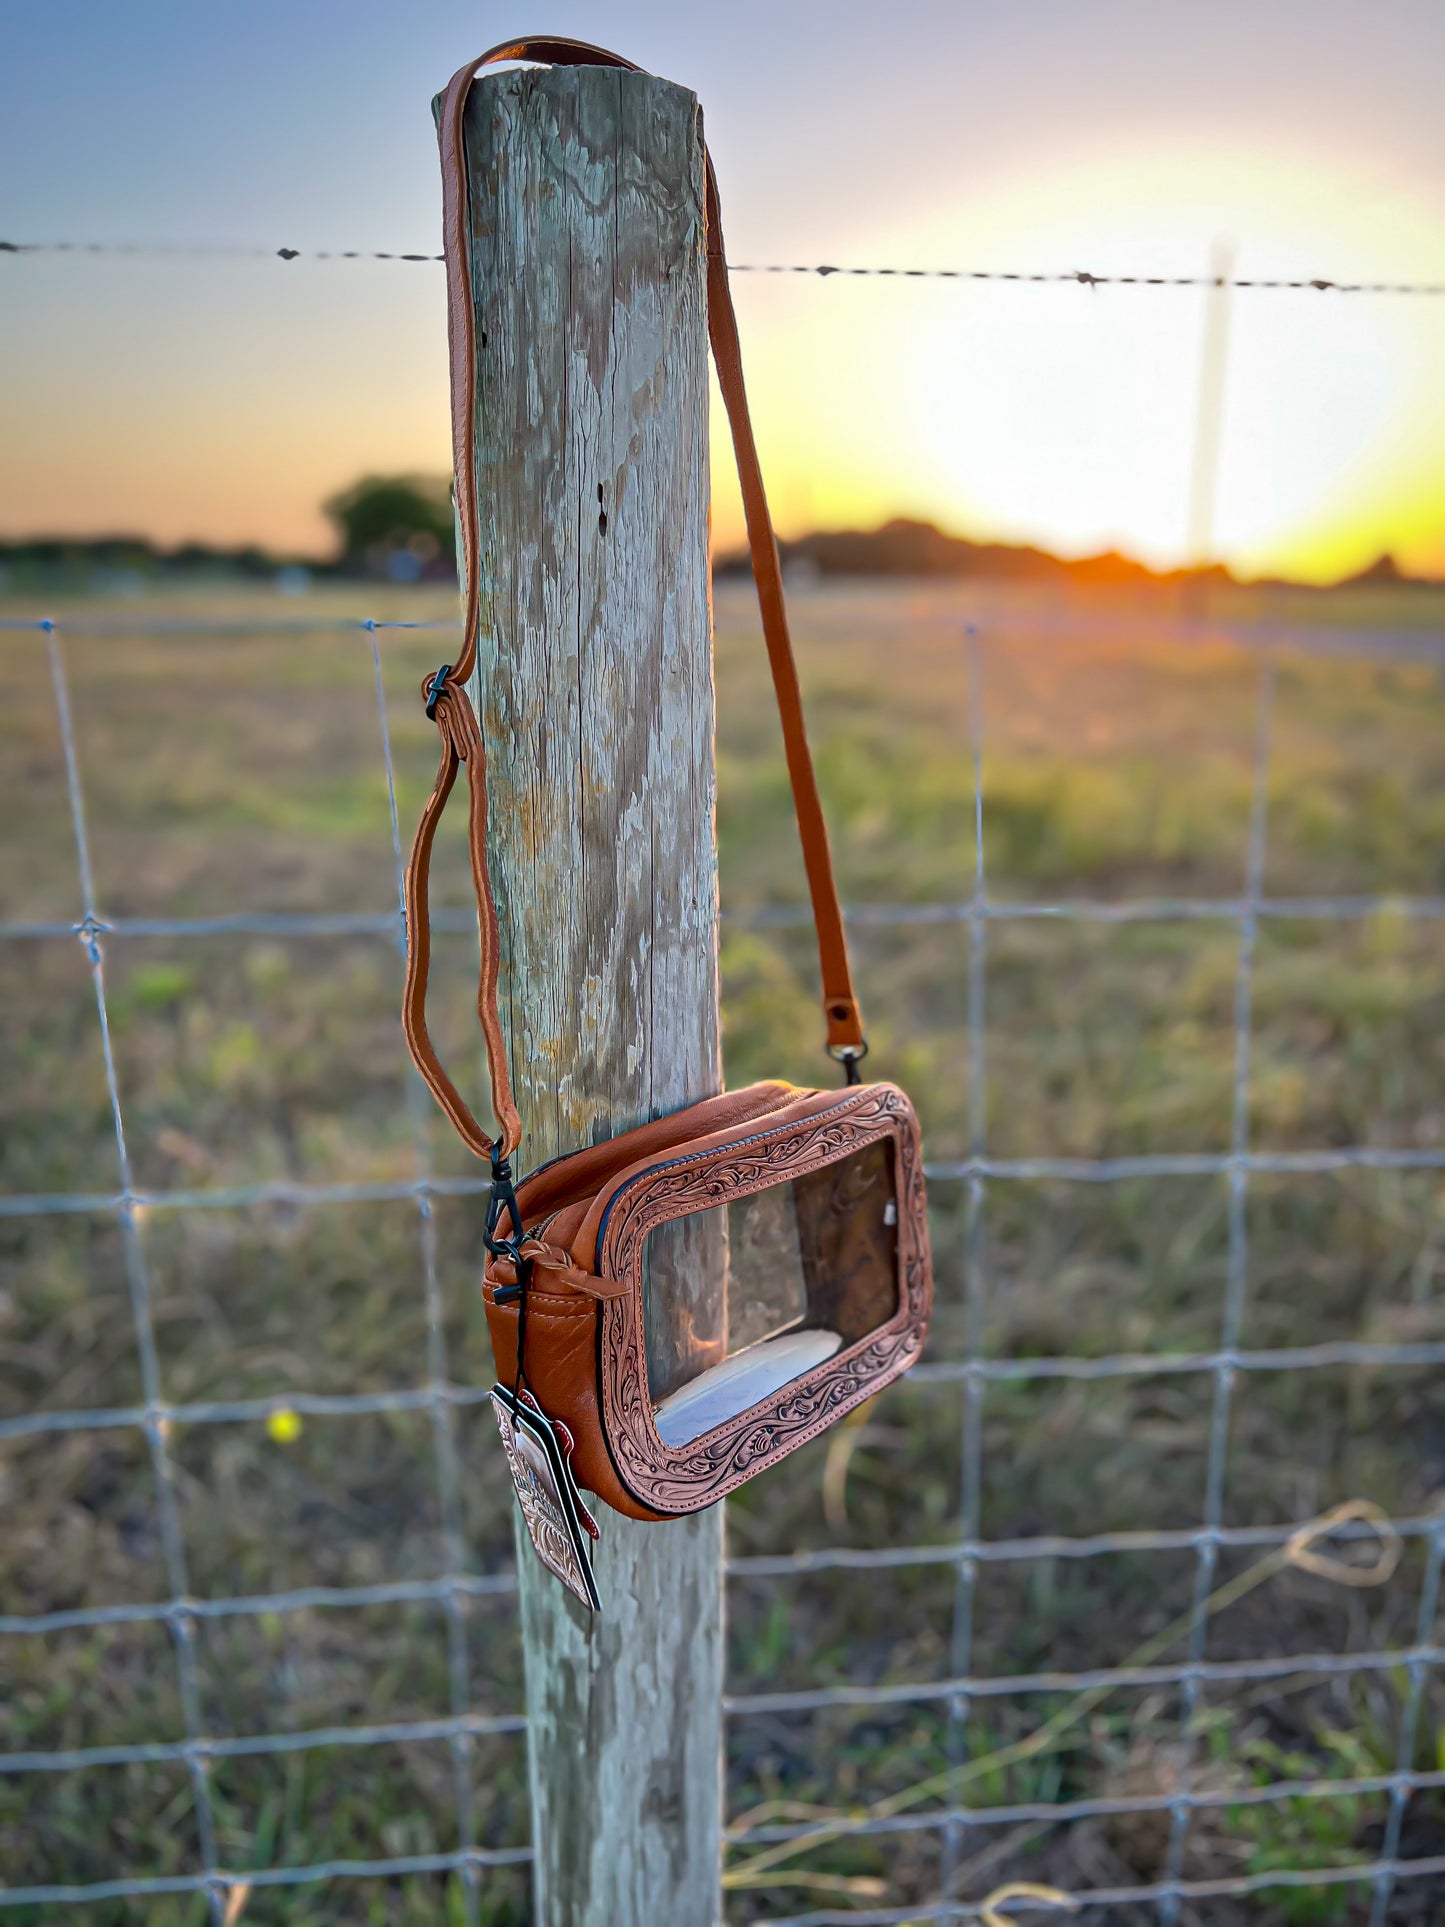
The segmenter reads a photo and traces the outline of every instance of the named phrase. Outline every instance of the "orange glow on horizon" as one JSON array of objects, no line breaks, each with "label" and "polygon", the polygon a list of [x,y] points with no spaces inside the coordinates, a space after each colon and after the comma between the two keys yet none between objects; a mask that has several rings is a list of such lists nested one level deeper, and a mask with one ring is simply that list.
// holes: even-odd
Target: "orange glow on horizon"
[{"label": "orange glow on horizon", "polygon": [[[895,514],[912,514],[974,539],[1029,543],[1071,557],[1115,548],[1159,568],[1187,561],[1186,523],[1205,297],[1201,290],[1142,290],[954,282],[737,280],[761,442],[781,532],[875,525]],[[1411,573],[1445,575],[1445,303],[1429,298],[1234,290],[1213,551],[1241,574],[1333,581],[1390,552]],[[1247,234],[1235,273],[1307,277],[1342,261],[1358,279],[1445,280],[1445,241],[1427,209],[1400,193],[1361,195],[1358,168],[1286,152],[1120,151],[1117,144],[1094,166],[991,183],[971,201],[921,207],[886,235],[860,236],[854,258],[893,264],[1203,274],[1209,235]],[[719,541],[741,534],[730,479],[716,458]]]},{"label": "orange glow on horizon", "polygon": [[[874,525],[905,514],[977,540],[1029,543],[1071,558],[1114,548],[1159,568],[1183,562],[1204,298],[1202,291],[737,275],[735,288],[757,433],[780,534]],[[84,260],[36,261],[11,271],[38,345],[10,418],[15,461],[0,493],[0,525],[17,534],[133,532],[322,553],[331,539],[319,503],[364,472],[443,471],[449,461],[441,272],[375,268],[359,302],[329,267],[298,262],[277,276],[246,262],[170,268],[173,301],[157,324],[154,268],[106,264],[105,356],[125,377],[68,415],[73,373],[97,355],[95,273]],[[1233,296],[1214,549],[1237,573],[1332,581],[1390,551],[1408,572],[1445,575],[1445,300],[1238,291]],[[838,259],[891,265],[1203,273],[1213,237],[1238,238],[1237,272],[1445,280],[1445,231],[1399,183],[1373,184],[1364,161],[1265,149],[1195,149],[1103,133],[1096,161],[972,179],[900,211],[885,231],[857,231]],[[725,422],[714,412],[715,540],[734,548],[743,534]],[[217,355],[228,328],[242,347]]]}]

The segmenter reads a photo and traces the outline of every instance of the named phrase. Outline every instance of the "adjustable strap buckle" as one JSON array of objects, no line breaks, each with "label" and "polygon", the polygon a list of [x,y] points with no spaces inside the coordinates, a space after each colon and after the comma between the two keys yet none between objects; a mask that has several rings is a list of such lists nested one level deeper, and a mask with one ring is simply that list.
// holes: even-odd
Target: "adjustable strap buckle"
[{"label": "adjustable strap buckle", "polygon": [[435,720],[438,704],[443,693],[452,668],[452,663],[443,663],[425,687],[425,714],[429,720]]}]

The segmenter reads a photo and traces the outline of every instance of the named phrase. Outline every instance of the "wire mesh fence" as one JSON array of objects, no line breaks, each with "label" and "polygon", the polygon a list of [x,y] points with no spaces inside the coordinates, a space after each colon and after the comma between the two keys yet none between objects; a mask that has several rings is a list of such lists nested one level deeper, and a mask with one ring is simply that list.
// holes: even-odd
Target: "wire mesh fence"
[{"label": "wire mesh fence", "polygon": [[[930,1155],[934,1208],[951,1212],[957,1229],[956,1356],[927,1356],[908,1385],[955,1404],[960,1446],[948,1514],[911,1533],[905,1490],[896,1537],[732,1552],[729,1585],[771,1598],[787,1620],[788,1588],[821,1583],[845,1603],[857,1588],[926,1584],[941,1663],[917,1677],[852,1676],[846,1647],[811,1684],[735,1683],[727,1704],[732,1730],[769,1732],[784,1757],[827,1752],[833,1721],[927,1717],[927,1772],[880,1792],[862,1775],[830,1796],[790,1802],[741,1773],[753,1804],[731,1817],[729,1903],[779,1927],[810,1923],[996,1920],[1029,1904],[1169,1921],[1212,1900],[1343,1896],[1375,1927],[1445,1879],[1445,1853],[1406,1848],[1411,1802],[1445,1790],[1445,1752],[1421,1752],[1442,1652],[1438,1627],[1445,1516],[1427,1504],[1395,1517],[1372,1503],[1248,1525],[1230,1520],[1225,1493],[1240,1385],[1286,1377],[1306,1387],[1342,1370],[1379,1384],[1445,1365],[1445,1340],[1423,1329],[1266,1345],[1247,1342],[1252,1188],[1261,1180],[1314,1180],[1354,1172],[1420,1176],[1445,1172],[1441,1143],[1334,1143],[1294,1151],[1254,1142],[1251,1101],[1259,934],[1268,924],[1429,928],[1445,916],[1445,897],[1424,893],[1272,895],[1266,890],[1280,642],[1266,631],[1238,633],[1253,666],[1253,739],[1244,876],[1238,895],[1101,900],[995,895],[986,869],[988,702],[980,635],[971,624],[952,645],[967,692],[971,889],[958,900],[854,904],[849,921],[906,946],[920,932],[957,930],[965,1000],[963,1156]],[[75,941],[89,976],[113,1141],[113,1188],[14,1192],[0,1200],[5,1219],[105,1218],[120,1236],[140,1397],[127,1404],[17,1410],[0,1419],[0,1439],[21,1444],[113,1431],[143,1440],[165,1573],[164,1595],[4,1614],[0,1636],[19,1640],[142,1626],[165,1629],[174,1671],[174,1730],[125,1742],[18,1748],[0,1757],[0,1772],[19,1785],[104,1768],[175,1768],[185,1775],[197,1843],[192,1864],[0,1888],[0,1908],[59,1908],[190,1895],[221,1923],[269,1888],[454,1875],[465,1919],[488,1920],[485,1879],[528,1860],[525,1843],[486,1837],[475,1800],[478,1747],[525,1732],[517,1677],[504,1712],[477,1703],[475,1610],[516,1590],[508,1558],[470,1543],[464,1488],[500,1477],[497,1444],[457,1431],[490,1388],[451,1356],[437,1241],[437,1204],[481,1200],[485,1182],[431,1167],[423,1093],[410,1080],[413,1174],[160,1188],[138,1182],[107,986],[107,947],[135,941],[371,938],[405,944],[401,911],[227,912],[193,917],[110,916],[97,886],[66,645],[105,623],[8,622],[11,647],[45,652],[77,866],[77,914],[0,924],[0,945]],[[990,968],[997,934],[1012,925],[1217,927],[1233,940],[1227,1142],[1096,1157],[991,1149]],[[155,1226],[177,1215],[386,1205],[414,1212],[415,1287],[423,1302],[425,1374],[389,1388],[172,1398],[156,1336]],[[442,1561],[433,1574],[235,1592],[193,1575],[176,1441],[198,1429],[409,1415],[425,1426]],[[1207,1346],[998,1351],[991,1339],[990,1201],[1011,1187],[1115,1187],[1207,1180],[1225,1192],[1222,1282]],[[991,1533],[986,1502],[989,1400],[1042,1398],[1050,1387],[1130,1384],[1202,1386],[1202,1483],[1190,1515],[1140,1528]],[[436,1608],[446,1651],[444,1714],[271,1731],[262,1706],[253,1732],[216,1731],[198,1677],[198,1643],[215,1626],[393,1606]],[[454,1845],[393,1852],[379,1823],[374,1854],[288,1864],[230,1865],[218,1837],[213,1779],[226,1762],[430,1744],[447,1754]],[[1108,1665],[1009,1667],[980,1635],[980,1588],[989,1578],[1168,1556],[1182,1561],[1182,1609],[1157,1636]],[[1229,1693],[1341,1688],[1351,1681],[1384,1682],[1397,1701],[1386,1751],[1300,1765],[1277,1751],[1244,1780],[1208,1757],[1208,1710]],[[1234,1658],[1211,1654],[1210,1631],[1222,1607],[1289,1568],[1356,1595],[1388,1569],[1391,1586],[1409,1585],[1408,1636],[1385,1641],[1358,1619],[1338,1651],[1279,1642]],[[1026,1797],[1008,1775],[1123,1695],[1173,1696],[1154,1726],[1165,1767],[1085,1794],[1041,1781]],[[995,1900],[973,1897],[1023,1844],[1082,1823],[1154,1827],[1150,1878],[1095,1879]],[[1306,1819],[1233,1869],[1191,1859],[1193,1835],[1217,1815],[1352,1813],[1369,1801],[1382,1816],[1363,1849],[1322,1853]],[[370,649],[397,903],[404,851],[382,648],[418,623],[315,624]],[[933,1896],[894,1906],[886,1879],[856,1871],[847,1850],[874,1841],[888,1857],[926,1839]],[[144,631],[219,646],[259,626],[179,618]],[[770,905],[732,916],[732,927],[786,933],[805,913]],[[1022,1709],[1023,1736],[1001,1739],[992,1706]],[[822,1468],[838,1496],[857,1435]],[[1404,650],[1434,652],[1436,639],[1415,632]],[[440,925],[464,936],[470,919],[455,910]],[[790,1887],[811,1910],[786,1912]]]}]

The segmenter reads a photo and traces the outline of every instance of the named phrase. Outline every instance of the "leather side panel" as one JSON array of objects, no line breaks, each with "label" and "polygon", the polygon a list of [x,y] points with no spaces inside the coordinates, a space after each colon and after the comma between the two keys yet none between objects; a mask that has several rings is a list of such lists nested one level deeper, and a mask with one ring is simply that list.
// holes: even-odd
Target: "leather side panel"
[{"label": "leather side panel", "polygon": [[[598,1303],[576,1293],[556,1294],[529,1289],[527,1305],[526,1348],[527,1382],[548,1417],[565,1422],[575,1439],[572,1466],[579,1485],[622,1514],[635,1518],[655,1520],[663,1516],[640,1504],[619,1482],[602,1435],[598,1402]],[[484,1304],[498,1379],[509,1386],[515,1383],[518,1317],[515,1305],[496,1306],[490,1281],[484,1285]]]}]

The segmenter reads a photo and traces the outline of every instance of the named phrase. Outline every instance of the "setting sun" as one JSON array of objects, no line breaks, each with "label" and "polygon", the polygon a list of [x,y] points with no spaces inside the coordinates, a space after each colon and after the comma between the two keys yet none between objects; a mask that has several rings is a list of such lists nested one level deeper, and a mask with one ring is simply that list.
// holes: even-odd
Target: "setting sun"
[{"label": "setting sun", "polygon": [[[909,512],[979,538],[1036,543],[1070,556],[1116,547],[1161,567],[1183,563],[1205,307],[1205,291],[981,282],[737,276],[752,381],[782,527],[858,525]],[[1386,548],[1421,573],[1445,566],[1445,336],[1429,298],[1240,289],[1231,293],[1214,549],[1245,575],[1282,571],[1323,580],[1365,565]],[[1211,271],[1202,235],[1234,242],[1236,276],[1306,277],[1343,260],[1359,278],[1445,277],[1445,242],[1422,206],[1362,192],[1347,167],[1320,167],[1291,154],[1117,152],[1090,166],[986,181],[974,192],[919,209],[892,229],[859,236],[843,264],[1202,275]],[[720,537],[735,529],[732,491],[718,472]]]}]

